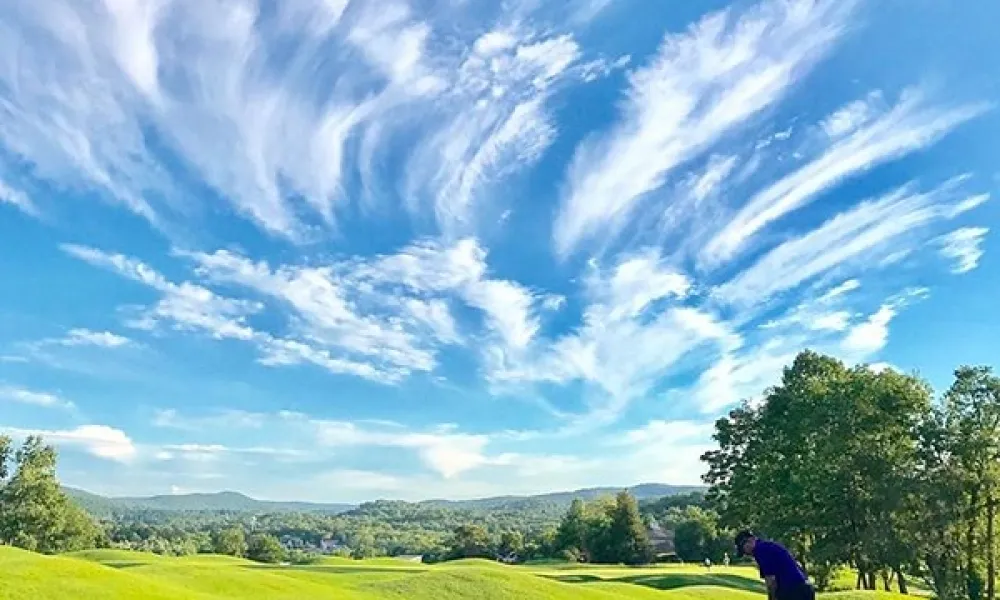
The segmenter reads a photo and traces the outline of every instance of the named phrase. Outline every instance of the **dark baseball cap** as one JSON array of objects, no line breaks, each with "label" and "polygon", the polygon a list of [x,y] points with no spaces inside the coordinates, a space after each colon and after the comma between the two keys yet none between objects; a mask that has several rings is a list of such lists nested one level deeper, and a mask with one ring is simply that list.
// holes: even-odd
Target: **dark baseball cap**
[{"label": "dark baseball cap", "polygon": [[744,556],[744,552],[743,548],[747,540],[757,537],[751,530],[741,530],[735,537],[736,556],[740,557]]}]

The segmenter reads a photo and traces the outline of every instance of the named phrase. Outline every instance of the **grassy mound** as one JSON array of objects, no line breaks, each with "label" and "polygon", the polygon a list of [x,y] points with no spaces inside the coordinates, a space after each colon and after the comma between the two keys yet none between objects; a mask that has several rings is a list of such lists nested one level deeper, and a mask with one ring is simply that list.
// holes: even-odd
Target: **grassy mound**
[{"label": "grassy mound", "polygon": [[0,546],[0,600],[61,600],[65,599],[82,600],[209,600],[182,588],[160,581],[103,566],[92,561],[69,557],[48,557]]},{"label": "grassy mound", "polygon": [[[230,557],[208,556],[169,558],[148,554],[107,550],[82,552],[60,557],[49,557],[0,546],[0,600],[297,600],[302,598],[340,600],[626,600],[763,600],[760,583],[751,569],[713,569],[712,573],[689,565],[643,568],[542,565],[511,567],[489,561],[467,560],[433,567],[385,559],[372,561],[330,560],[311,566],[268,566]],[[904,596],[872,592],[843,592],[821,596],[825,600],[900,600]]]}]

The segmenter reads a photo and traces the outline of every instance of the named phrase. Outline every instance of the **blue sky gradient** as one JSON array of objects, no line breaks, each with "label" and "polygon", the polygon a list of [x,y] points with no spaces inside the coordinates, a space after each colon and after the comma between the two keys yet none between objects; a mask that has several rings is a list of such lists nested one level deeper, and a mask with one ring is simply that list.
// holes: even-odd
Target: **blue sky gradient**
[{"label": "blue sky gradient", "polygon": [[765,0],[761,2],[647,3],[630,0],[472,2],[455,0],[85,0],[43,0],[0,8],[0,430],[17,438],[39,432],[60,447],[65,482],[114,496],[233,489],[262,498],[341,501],[387,498],[470,497],[644,482],[697,483],[715,417],[774,383],[795,353],[807,347],[859,363],[918,372],[940,389],[959,363],[996,363],[1000,274],[992,232],[1000,174],[1000,75],[996,3],[980,0],[947,5],[929,0]]}]

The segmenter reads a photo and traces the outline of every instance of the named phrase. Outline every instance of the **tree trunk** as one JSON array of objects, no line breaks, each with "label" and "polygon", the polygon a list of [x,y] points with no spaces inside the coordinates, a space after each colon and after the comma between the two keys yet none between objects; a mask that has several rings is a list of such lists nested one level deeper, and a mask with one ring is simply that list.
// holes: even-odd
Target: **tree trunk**
[{"label": "tree trunk", "polygon": [[901,568],[896,567],[895,572],[898,584],[899,593],[904,595],[908,595],[908,588],[907,583]]},{"label": "tree trunk", "polygon": [[975,535],[977,506],[979,501],[979,495],[978,490],[973,490],[970,496],[970,506],[967,518],[966,544],[965,569],[965,575],[968,597],[972,600],[981,600],[981,591],[976,582],[974,567],[974,561],[976,541]]},{"label": "tree trunk", "polygon": [[863,585],[864,579],[864,573],[863,571],[859,566],[858,571],[858,575],[856,583],[856,590],[860,590],[864,589]]},{"label": "tree trunk", "polygon": [[987,590],[986,592],[987,600],[995,600],[995,586],[996,576],[995,553],[995,513],[996,509],[994,499],[990,495],[987,499],[987,529],[986,533],[987,555]]},{"label": "tree trunk", "polygon": [[891,575],[889,571],[883,570],[881,573],[884,591],[891,591]]}]

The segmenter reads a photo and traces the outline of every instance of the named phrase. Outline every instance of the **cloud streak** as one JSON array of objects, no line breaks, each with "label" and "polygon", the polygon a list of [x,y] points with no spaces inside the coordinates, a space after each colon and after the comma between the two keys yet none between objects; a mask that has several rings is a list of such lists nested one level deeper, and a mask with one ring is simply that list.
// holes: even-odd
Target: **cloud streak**
[{"label": "cloud streak", "polygon": [[36,391],[21,387],[8,385],[0,385],[0,400],[4,400],[16,403],[45,408],[51,408],[71,410],[75,408],[75,404],[54,394]]},{"label": "cloud streak", "polygon": [[661,188],[675,169],[699,154],[725,134],[746,125],[749,119],[782,98],[804,73],[826,54],[843,33],[853,2],[832,2],[821,0],[797,0],[789,2],[766,2],[742,14],[720,13],[705,17],[686,32],[667,35],[654,59],[631,75],[620,121],[610,132],[591,140],[578,149],[567,174],[567,190],[555,224],[554,242],[557,253],[566,257],[586,239],[616,237],[647,196]]},{"label": "cloud streak", "polygon": [[953,231],[937,239],[940,246],[940,254],[944,257],[953,261],[952,273],[957,274],[963,274],[975,270],[985,252],[983,245],[989,229],[982,227],[966,227]]},{"label": "cloud streak", "polygon": [[902,187],[879,198],[866,201],[830,219],[814,230],[785,242],[769,251],[752,266],[718,288],[714,293],[723,301],[749,307],[764,302],[776,294],[793,289],[812,278],[851,263],[877,264],[876,260],[900,251],[901,236],[908,235],[907,245],[919,240],[925,227],[934,221],[947,218],[954,214],[956,203],[952,197],[952,183],[947,183],[927,192],[917,193],[912,185]]},{"label": "cloud streak", "polygon": [[861,104],[855,103],[835,113],[823,126],[826,133],[835,137],[846,136],[835,143],[823,155],[755,195],[707,245],[700,257],[706,264],[715,265],[730,259],[743,248],[750,238],[770,224],[805,205],[844,180],[884,163],[929,146],[959,125],[983,113],[988,106],[980,104],[961,105],[953,108],[929,107],[920,91],[912,89],[904,92],[895,107],[877,117],[873,116],[881,110],[877,102],[880,96],[876,95]]}]

